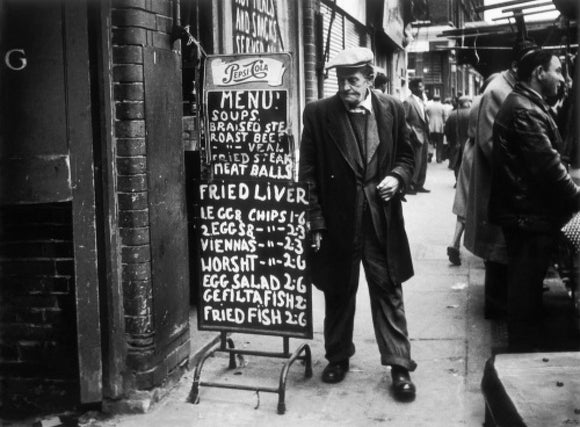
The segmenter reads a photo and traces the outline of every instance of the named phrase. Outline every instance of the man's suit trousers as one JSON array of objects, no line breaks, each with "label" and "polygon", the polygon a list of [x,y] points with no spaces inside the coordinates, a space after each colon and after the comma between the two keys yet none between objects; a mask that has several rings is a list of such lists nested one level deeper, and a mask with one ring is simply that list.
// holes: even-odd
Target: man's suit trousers
[{"label": "man's suit trousers", "polygon": [[415,163],[415,167],[414,172],[411,183],[415,189],[419,189],[424,187],[426,181],[426,177],[428,160],[428,146],[429,144],[426,140],[423,144],[419,145],[415,143],[414,145],[415,155],[414,153]]},{"label": "man's suit trousers", "polygon": [[352,276],[344,278],[348,283],[335,284],[347,290],[341,293],[326,292],[325,297],[326,315],[324,323],[324,330],[326,357],[331,363],[349,359],[355,352],[353,334],[356,300],[361,259],[368,284],[371,303],[371,313],[382,365],[397,365],[412,371],[417,367],[410,355],[410,344],[408,336],[401,284],[391,281],[385,257],[384,245],[379,242],[372,224],[366,203],[356,231],[352,251]]}]

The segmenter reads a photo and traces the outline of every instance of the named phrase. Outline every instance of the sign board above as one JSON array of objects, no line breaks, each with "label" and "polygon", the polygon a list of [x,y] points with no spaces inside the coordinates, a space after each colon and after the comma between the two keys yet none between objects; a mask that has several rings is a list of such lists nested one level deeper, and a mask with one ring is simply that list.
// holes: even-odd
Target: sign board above
[{"label": "sign board above", "polygon": [[205,87],[214,89],[240,85],[247,86],[251,88],[255,86],[262,88],[279,88],[283,87],[288,91],[290,83],[291,56],[287,53],[278,53],[274,54],[255,54],[217,55],[208,57],[206,63],[206,79],[204,83]]},{"label": "sign board above", "polygon": [[230,86],[246,83],[265,83],[269,85],[278,87],[282,85],[282,81],[286,68],[283,61],[271,58],[240,58],[239,60],[226,62],[219,58],[212,64],[211,71],[215,87]]},{"label": "sign board above", "polygon": [[214,178],[233,179],[266,179],[292,181],[295,174],[294,147],[288,131],[289,115],[289,81],[288,73],[291,63],[290,54],[263,54],[261,55],[238,55],[209,57],[206,64],[205,101],[207,159]]}]

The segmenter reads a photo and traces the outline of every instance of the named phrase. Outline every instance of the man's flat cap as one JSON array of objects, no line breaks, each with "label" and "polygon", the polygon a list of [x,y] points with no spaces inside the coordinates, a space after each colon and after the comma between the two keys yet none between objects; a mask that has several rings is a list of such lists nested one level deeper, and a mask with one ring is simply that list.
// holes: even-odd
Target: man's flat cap
[{"label": "man's flat cap", "polygon": [[370,49],[362,47],[356,47],[352,48],[348,48],[340,52],[326,64],[326,69],[337,68],[354,68],[372,64],[374,58],[374,54]]}]

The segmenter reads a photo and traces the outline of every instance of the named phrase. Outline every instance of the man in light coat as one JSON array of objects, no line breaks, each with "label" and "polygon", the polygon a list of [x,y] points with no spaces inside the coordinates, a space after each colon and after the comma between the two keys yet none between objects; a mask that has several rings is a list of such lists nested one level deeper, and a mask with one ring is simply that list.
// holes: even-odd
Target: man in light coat
[{"label": "man in light coat", "polygon": [[514,48],[514,59],[510,68],[502,72],[491,81],[485,90],[481,98],[478,115],[477,129],[473,150],[473,162],[469,186],[464,242],[464,246],[471,252],[484,260],[485,270],[484,288],[485,292],[485,318],[501,317],[505,314],[507,301],[507,256],[505,240],[501,228],[489,222],[488,214],[491,180],[491,164],[493,140],[492,135],[493,124],[496,116],[502,104],[515,85],[516,81],[517,60],[528,51],[536,47],[534,43],[525,40],[516,44]]},{"label": "man in light coat", "polygon": [[371,89],[374,75],[372,50],[352,47],[341,52],[328,64],[328,68],[336,68],[339,87],[337,95],[308,104],[303,113],[303,131],[300,149],[300,180],[308,183],[310,190],[309,222],[314,250],[309,261],[314,284],[325,293],[324,335],[327,365],[322,374],[322,380],[327,383],[337,383],[343,380],[349,368],[349,361],[355,352],[353,333],[356,297],[361,260],[369,287],[372,317],[382,365],[390,366],[395,396],[404,400],[415,398],[415,387],[409,374],[417,365],[411,358],[401,284],[414,275],[408,242],[404,226],[401,202],[413,174],[413,153],[401,103],[393,97]]},{"label": "man in light coat", "polygon": [[437,163],[441,163],[444,159],[444,148],[443,144],[444,140],[444,128],[445,120],[444,122],[445,108],[440,99],[440,95],[435,95],[432,102],[428,103],[426,107],[426,112],[428,120],[430,141],[433,145],[435,149],[435,157]]}]

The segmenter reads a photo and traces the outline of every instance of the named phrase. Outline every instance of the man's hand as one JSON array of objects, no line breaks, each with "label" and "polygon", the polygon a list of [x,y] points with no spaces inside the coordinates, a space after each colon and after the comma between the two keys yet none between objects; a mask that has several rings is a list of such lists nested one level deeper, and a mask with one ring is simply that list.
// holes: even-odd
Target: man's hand
[{"label": "man's hand", "polygon": [[398,192],[400,185],[399,179],[393,176],[386,176],[377,187],[377,190],[381,198],[385,202],[387,202]]},{"label": "man's hand", "polygon": [[313,231],[312,234],[312,247],[314,251],[314,252],[318,252],[320,249],[322,238],[322,233],[319,231]]}]

